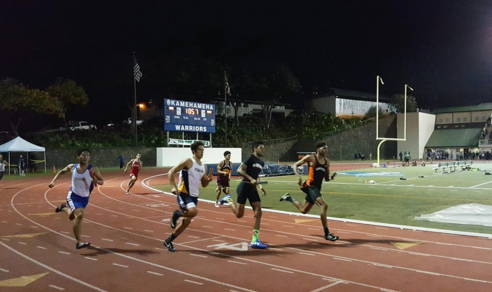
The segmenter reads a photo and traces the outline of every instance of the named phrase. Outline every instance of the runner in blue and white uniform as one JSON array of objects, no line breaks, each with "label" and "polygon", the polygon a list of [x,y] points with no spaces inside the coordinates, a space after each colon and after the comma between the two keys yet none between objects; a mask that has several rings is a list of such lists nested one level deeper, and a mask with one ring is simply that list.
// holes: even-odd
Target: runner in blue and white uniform
[{"label": "runner in blue and white uniform", "polygon": [[58,172],[53,179],[49,186],[51,188],[55,187],[55,182],[59,175],[69,172],[72,172],[72,184],[67,196],[67,204],[63,203],[55,209],[55,212],[64,212],[68,215],[70,220],[75,220],[74,226],[73,228],[76,241],[76,247],[77,249],[89,247],[91,243],[81,242],[81,225],[84,215],[84,209],[88,203],[90,194],[95,186],[102,185],[104,181],[98,169],[89,164],[90,158],[90,151],[87,149],[82,149],[77,152],[77,159],[79,163],[74,164],[70,164]]},{"label": "runner in blue and white uniform", "polygon": [[[186,229],[198,212],[197,207],[200,185],[206,188],[212,179],[212,168],[207,175],[207,166],[201,162],[204,152],[204,143],[197,141],[191,145],[191,150],[193,154],[193,158],[188,158],[183,160],[169,171],[168,174],[173,194],[177,194],[177,200],[180,210],[176,210],[173,215],[171,221],[171,227],[176,229],[163,243],[171,252],[176,252],[172,242]],[[179,188],[175,182],[174,177],[177,172],[180,172],[179,181]],[[185,217],[177,226],[176,224],[179,217]]]}]

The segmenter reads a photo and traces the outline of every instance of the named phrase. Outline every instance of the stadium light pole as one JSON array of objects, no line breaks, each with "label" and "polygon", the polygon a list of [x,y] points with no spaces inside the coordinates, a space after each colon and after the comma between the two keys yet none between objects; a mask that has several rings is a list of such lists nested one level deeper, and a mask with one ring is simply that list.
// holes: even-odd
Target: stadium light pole
[{"label": "stadium light pole", "polygon": [[376,82],[376,126],[376,139],[380,138],[379,137],[378,131],[378,127],[379,123],[378,124],[379,118],[379,84],[380,82],[383,86],[384,84],[384,83],[381,77],[378,74]]},{"label": "stadium light pole", "polygon": [[413,90],[414,89],[406,84],[405,83],[404,96],[404,138],[406,141],[406,123],[407,103],[407,89],[410,89],[412,92]]}]

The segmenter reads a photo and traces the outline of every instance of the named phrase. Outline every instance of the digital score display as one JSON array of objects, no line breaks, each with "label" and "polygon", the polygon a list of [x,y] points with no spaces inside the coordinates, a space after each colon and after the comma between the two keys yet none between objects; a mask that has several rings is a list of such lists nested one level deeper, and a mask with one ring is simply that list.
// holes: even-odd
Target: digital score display
[{"label": "digital score display", "polygon": [[210,104],[178,100],[168,99],[164,99],[164,130],[167,131],[192,132],[215,133],[215,104]]}]

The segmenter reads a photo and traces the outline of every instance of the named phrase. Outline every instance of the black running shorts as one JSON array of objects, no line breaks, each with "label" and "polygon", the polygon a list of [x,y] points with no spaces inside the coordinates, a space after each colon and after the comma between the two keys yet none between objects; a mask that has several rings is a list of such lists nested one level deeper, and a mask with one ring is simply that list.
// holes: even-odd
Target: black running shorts
[{"label": "black running shorts", "polygon": [[256,186],[249,183],[241,182],[240,183],[237,188],[237,203],[240,204],[245,204],[247,199],[250,203],[251,204],[255,202],[261,202]]},{"label": "black running shorts", "polygon": [[316,199],[322,196],[319,189],[315,187],[309,186],[300,189],[306,194],[305,200],[311,204],[315,204]]}]

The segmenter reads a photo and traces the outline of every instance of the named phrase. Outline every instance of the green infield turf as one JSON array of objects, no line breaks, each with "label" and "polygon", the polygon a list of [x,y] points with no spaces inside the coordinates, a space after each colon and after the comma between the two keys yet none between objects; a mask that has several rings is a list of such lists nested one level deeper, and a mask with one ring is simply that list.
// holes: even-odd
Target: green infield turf
[{"label": "green infield turf", "polygon": [[[481,171],[474,171],[478,168],[492,170],[492,164],[473,163],[473,171],[458,171],[443,175],[440,170],[436,173],[431,165],[411,167],[381,168],[372,168],[338,172],[335,180],[324,183],[321,191],[325,200],[329,205],[328,216],[342,218],[394,224],[451,230],[492,234],[492,227],[473,225],[466,225],[423,221],[413,219],[423,214],[430,214],[457,205],[473,203],[488,205],[492,205],[492,176],[488,175]],[[279,198],[288,191],[297,200],[303,202],[305,195],[299,189],[295,176],[262,177],[261,179],[269,182],[264,186],[268,195],[262,198],[262,206],[266,209],[275,209],[296,212],[295,206],[288,202],[279,202]],[[206,188],[200,190],[200,199],[215,200],[215,181]],[[232,180],[231,185],[231,194],[235,199],[238,180]],[[155,186],[161,190],[170,192],[170,185]],[[309,214],[318,214],[318,209],[315,205]]]}]

